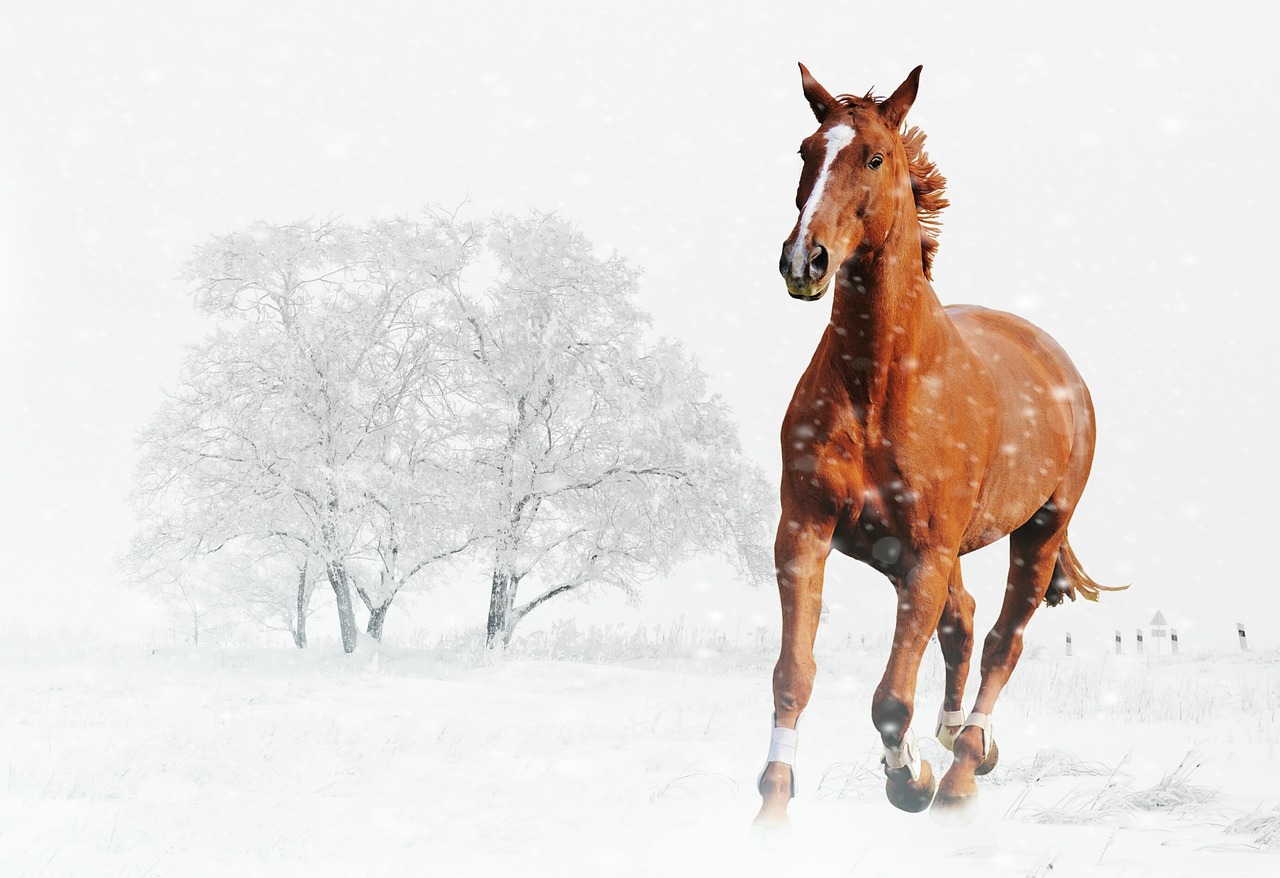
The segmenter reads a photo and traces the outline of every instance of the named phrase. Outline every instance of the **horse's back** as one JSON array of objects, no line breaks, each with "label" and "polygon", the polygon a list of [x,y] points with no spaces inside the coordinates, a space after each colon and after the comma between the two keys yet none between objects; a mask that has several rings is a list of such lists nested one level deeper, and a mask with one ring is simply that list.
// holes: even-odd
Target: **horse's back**
[{"label": "horse's back", "polygon": [[1056,402],[1077,405],[1091,412],[1087,389],[1082,378],[1065,351],[1049,333],[1024,318],[1007,312],[971,305],[950,305],[944,309],[964,340],[988,368],[999,385],[1022,395],[1036,397],[1047,394]]}]

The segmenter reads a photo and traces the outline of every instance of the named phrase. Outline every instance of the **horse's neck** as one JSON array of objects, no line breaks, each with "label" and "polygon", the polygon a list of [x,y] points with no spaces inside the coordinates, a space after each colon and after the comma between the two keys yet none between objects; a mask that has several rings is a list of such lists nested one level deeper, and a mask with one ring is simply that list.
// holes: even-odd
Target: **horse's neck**
[{"label": "horse's neck", "polygon": [[942,357],[953,333],[944,311],[923,271],[918,248],[905,243],[859,258],[843,267],[837,281],[829,337],[832,366],[841,374],[855,405],[873,418],[887,412],[895,398],[908,392],[920,370],[927,370]]}]

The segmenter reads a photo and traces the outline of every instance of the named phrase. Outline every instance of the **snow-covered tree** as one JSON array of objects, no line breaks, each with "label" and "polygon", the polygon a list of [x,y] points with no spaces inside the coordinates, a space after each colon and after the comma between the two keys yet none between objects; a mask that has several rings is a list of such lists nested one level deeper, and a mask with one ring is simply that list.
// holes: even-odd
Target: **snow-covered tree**
[{"label": "snow-covered tree", "polygon": [[457,553],[470,542],[468,515],[440,515],[445,501],[466,506],[465,470],[457,465],[451,400],[443,400],[455,348],[430,315],[432,291],[464,262],[469,245],[466,226],[394,222],[358,229],[331,224],[259,225],[209,241],[187,266],[186,274],[201,309],[224,320],[221,330],[189,354],[179,388],[145,432],[137,495],[145,527],[134,553],[177,540],[191,557],[217,552],[229,543],[272,543],[266,554],[287,554],[304,585],[309,568],[322,570],[335,596],[344,648],[351,652],[357,639],[352,590],[360,595],[370,612],[369,634],[380,637],[387,609],[404,584],[430,564]]},{"label": "snow-covered tree", "polygon": [[[570,225],[553,216],[500,217],[483,227],[432,215],[355,227],[333,224],[259,225],[213,239],[200,248],[185,270],[199,307],[222,324],[213,337],[189,353],[178,388],[144,432],[136,498],[144,525],[133,552],[135,567],[185,601],[183,612],[205,604],[181,596],[218,594],[261,620],[287,618],[296,643],[303,646],[310,589],[321,575],[335,596],[344,648],[356,644],[354,592],[368,612],[367,633],[379,639],[393,599],[430,567],[482,543],[491,568],[488,643],[506,644],[518,622],[548,599],[610,585],[634,596],[638,585],[695,551],[723,553],[751,580],[769,577],[768,528],[772,500],[757,469],[742,457],[733,421],[692,358],[677,343],[654,336],[636,301],[636,273],[620,258],[601,259]],[[214,583],[194,584],[202,569]]]},{"label": "snow-covered tree", "polygon": [[[517,623],[546,600],[595,586],[614,586],[633,596],[638,583],[663,572],[694,551],[724,553],[751,579],[764,580],[773,570],[767,553],[771,498],[760,472],[740,452],[736,429],[722,401],[708,392],[702,371],[677,343],[651,336],[649,317],[636,305],[636,272],[620,258],[598,259],[585,237],[556,216],[534,215],[528,218],[498,217],[485,238],[497,279],[477,290],[451,277],[457,320],[469,337],[472,360],[464,382],[479,408],[484,428],[475,435],[474,460],[484,488],[486,525],[492,560],[487,640],[491,646],[508,642]],[[532,594],[520,604],[521,585],[532,586]]]},{"label": "snow-covered tree", "polygon": [[180,386],[141,434],[142,454],[134,494],[142,525],[126,561],[139,584],[151,588],[184,613],[213,607],[222,615],[246,614],[266,621],[284,616],[297,644],[305,643],[305,621],[310,609],[311,581],[294,574],[281,583],[245,573],[239,576],[223,576],[229,566],[263,571],[256,563],[288,554],[287,568],[313,568],[309,551],[278,541],[272,526],[291,511],[279,484],[278,463],[273,460],[263,407],[275,401],[261,377],[272,370],[272,349],[253,331],[235,332],[221,332],[189,353]]}]

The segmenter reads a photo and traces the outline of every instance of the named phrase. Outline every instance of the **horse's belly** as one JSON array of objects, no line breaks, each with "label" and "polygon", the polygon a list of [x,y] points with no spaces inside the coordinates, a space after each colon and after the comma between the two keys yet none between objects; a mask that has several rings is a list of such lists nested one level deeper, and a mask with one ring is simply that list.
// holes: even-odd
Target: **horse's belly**
[{"label": "horse's belly", "polygon": [[1017,467],[991,474],[984,483],[971,520],[962,539],[961,553],[970,552],[995,542],[1023,525],[1047,502],[1063,477],[1064,465],[1049,467],[1033,467],[1026,471]]},{"label": "horse's belly", "polygon": [[973,517],[966,531],[963,551],[971,551],[1001,538],[1029,520],[1048,500],[1066,476],[1075,441],[1088,441],[1091,413],[1082,380],[1061,348],[1044,331],[1020,318],[1000,312],[967,307],[948,310],[955,324],[989,370],[998,396],[998,440],[989,455]]}]

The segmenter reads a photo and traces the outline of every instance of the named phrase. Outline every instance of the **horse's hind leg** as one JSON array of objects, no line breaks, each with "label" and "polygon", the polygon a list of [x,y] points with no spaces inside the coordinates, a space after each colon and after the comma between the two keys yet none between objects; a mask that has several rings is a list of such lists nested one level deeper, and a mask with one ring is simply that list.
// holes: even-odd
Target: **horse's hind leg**
[{"label": "horse's hind leg", "polygon": [[946,669],[944,700],[935,733],[945,748],[951,749],[954,736],[958,733],[964,719],[963,697],[970,666],[973,638],[973,617],[975,606],[973,598],[964,588],[961,576],[961,566],[958,560],[951,569],[946,602],[938,628],[938,637]]},{"label": "horse's hind leg", "polygon": [[1027,523],[1010,535],[1011,563],[1005,598],[997,621],[985,640],[981,662],[981,684],[972,712],[953,744],[954,760],[940,785],[934,809],[968,815],[978,795],[974,776],[985,764],[993,764],[991,749],[994,745],[989,728],[989,717],[1022,652],[1024,628],[1044,598],[1052,577],[1059,547],[1065,535],[1068,516],[1049,502]]}]

